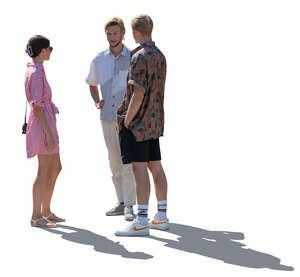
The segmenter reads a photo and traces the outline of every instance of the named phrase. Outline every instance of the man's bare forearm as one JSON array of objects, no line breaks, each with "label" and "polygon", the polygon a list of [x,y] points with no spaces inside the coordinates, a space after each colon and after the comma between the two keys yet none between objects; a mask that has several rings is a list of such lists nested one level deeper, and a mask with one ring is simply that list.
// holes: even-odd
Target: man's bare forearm
[{"label": "man's bare forearm", "polygon": [[125,126],[128,127],[128,126],[137,113],[143,101],[144,95],[143,93],[137,90],[135,90],[132,96],[130,101],[125,119]]},{"label": "man's bare forearm", "polygon": [[89,86],[90,92],[91,95],[95,103],[99,103],[100,101],[98,87],[96,86]]}]

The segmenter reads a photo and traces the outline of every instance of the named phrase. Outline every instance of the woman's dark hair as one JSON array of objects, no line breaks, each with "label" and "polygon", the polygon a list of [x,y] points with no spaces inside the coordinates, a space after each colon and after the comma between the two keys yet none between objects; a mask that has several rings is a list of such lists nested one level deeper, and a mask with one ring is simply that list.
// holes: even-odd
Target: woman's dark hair
[{"label": "woman's dark hair", "polygon": [[50,46],[50,40],[45,37],[40,35],[36,35],[32,37],[28,41],[25,52],[31,57],[33,58],[38,56],[41,53],[42,49],[47,48]]}]

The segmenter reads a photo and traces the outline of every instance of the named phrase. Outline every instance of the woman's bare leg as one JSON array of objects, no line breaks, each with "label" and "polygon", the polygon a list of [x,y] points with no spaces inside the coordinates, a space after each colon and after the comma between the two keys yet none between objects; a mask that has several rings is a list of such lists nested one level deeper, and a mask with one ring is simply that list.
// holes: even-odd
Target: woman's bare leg
[{"label": "woman's bare leg", "polygon": [[41,212],[43,197],[44,194],[51,174],[51,165],[52,159],[51,155],[38,155],[38,173],[33,185],[33,211],[32,218],[35,219],[39,218],[42,216]]},{"label": "woman's bare leg", "polygon": [[51,164],[51,171],[50,175],[42,201],[42,216],[47,216],[51,214],[51,201],[53,193],[57,178],[62,168],[59,154],[52,154],[53,158]]}]

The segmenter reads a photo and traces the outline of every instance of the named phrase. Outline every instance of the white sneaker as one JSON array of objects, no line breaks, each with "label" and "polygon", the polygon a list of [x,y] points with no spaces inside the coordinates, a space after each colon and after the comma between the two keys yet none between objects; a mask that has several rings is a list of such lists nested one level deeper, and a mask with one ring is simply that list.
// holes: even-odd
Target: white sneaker
[{"label": "white sneaker", "polygon": [[106,212],[106,216],[113,216],[124,215],[124,205],[120,203],[117,203],[112,209]]},{"label": "white sneaker", "polygon": [[132,206],[125,206],[124,212],[124,216],[126,221],[133,221],[135,217],[134,212]]},{"label": "white sneaker", "polygon": [[164,230],[168,230],[169,228],[169,219],[161,220],[160,220],[155,216],[151,222],[149,226],[152,229]]},{"label": "white sneaker", "polygon": [[123,230],[117,231],[115,233],[116,236],[148,236],[149,234],[149,225],[147,225],[145,226],[140,224],[136,221],[135,220],[132,224]]}]

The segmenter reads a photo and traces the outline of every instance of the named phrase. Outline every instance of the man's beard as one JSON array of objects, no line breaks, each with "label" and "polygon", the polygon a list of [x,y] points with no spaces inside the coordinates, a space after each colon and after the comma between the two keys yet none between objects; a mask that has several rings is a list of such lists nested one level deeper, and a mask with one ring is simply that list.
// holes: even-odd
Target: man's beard
[{"label": "man's beard", "polygon": [[114,45],[110,44],[111,49],[112,48],[116,48],[118,45],[119,47],[119,45],[122,41],[122,39],[121,39]]}]

